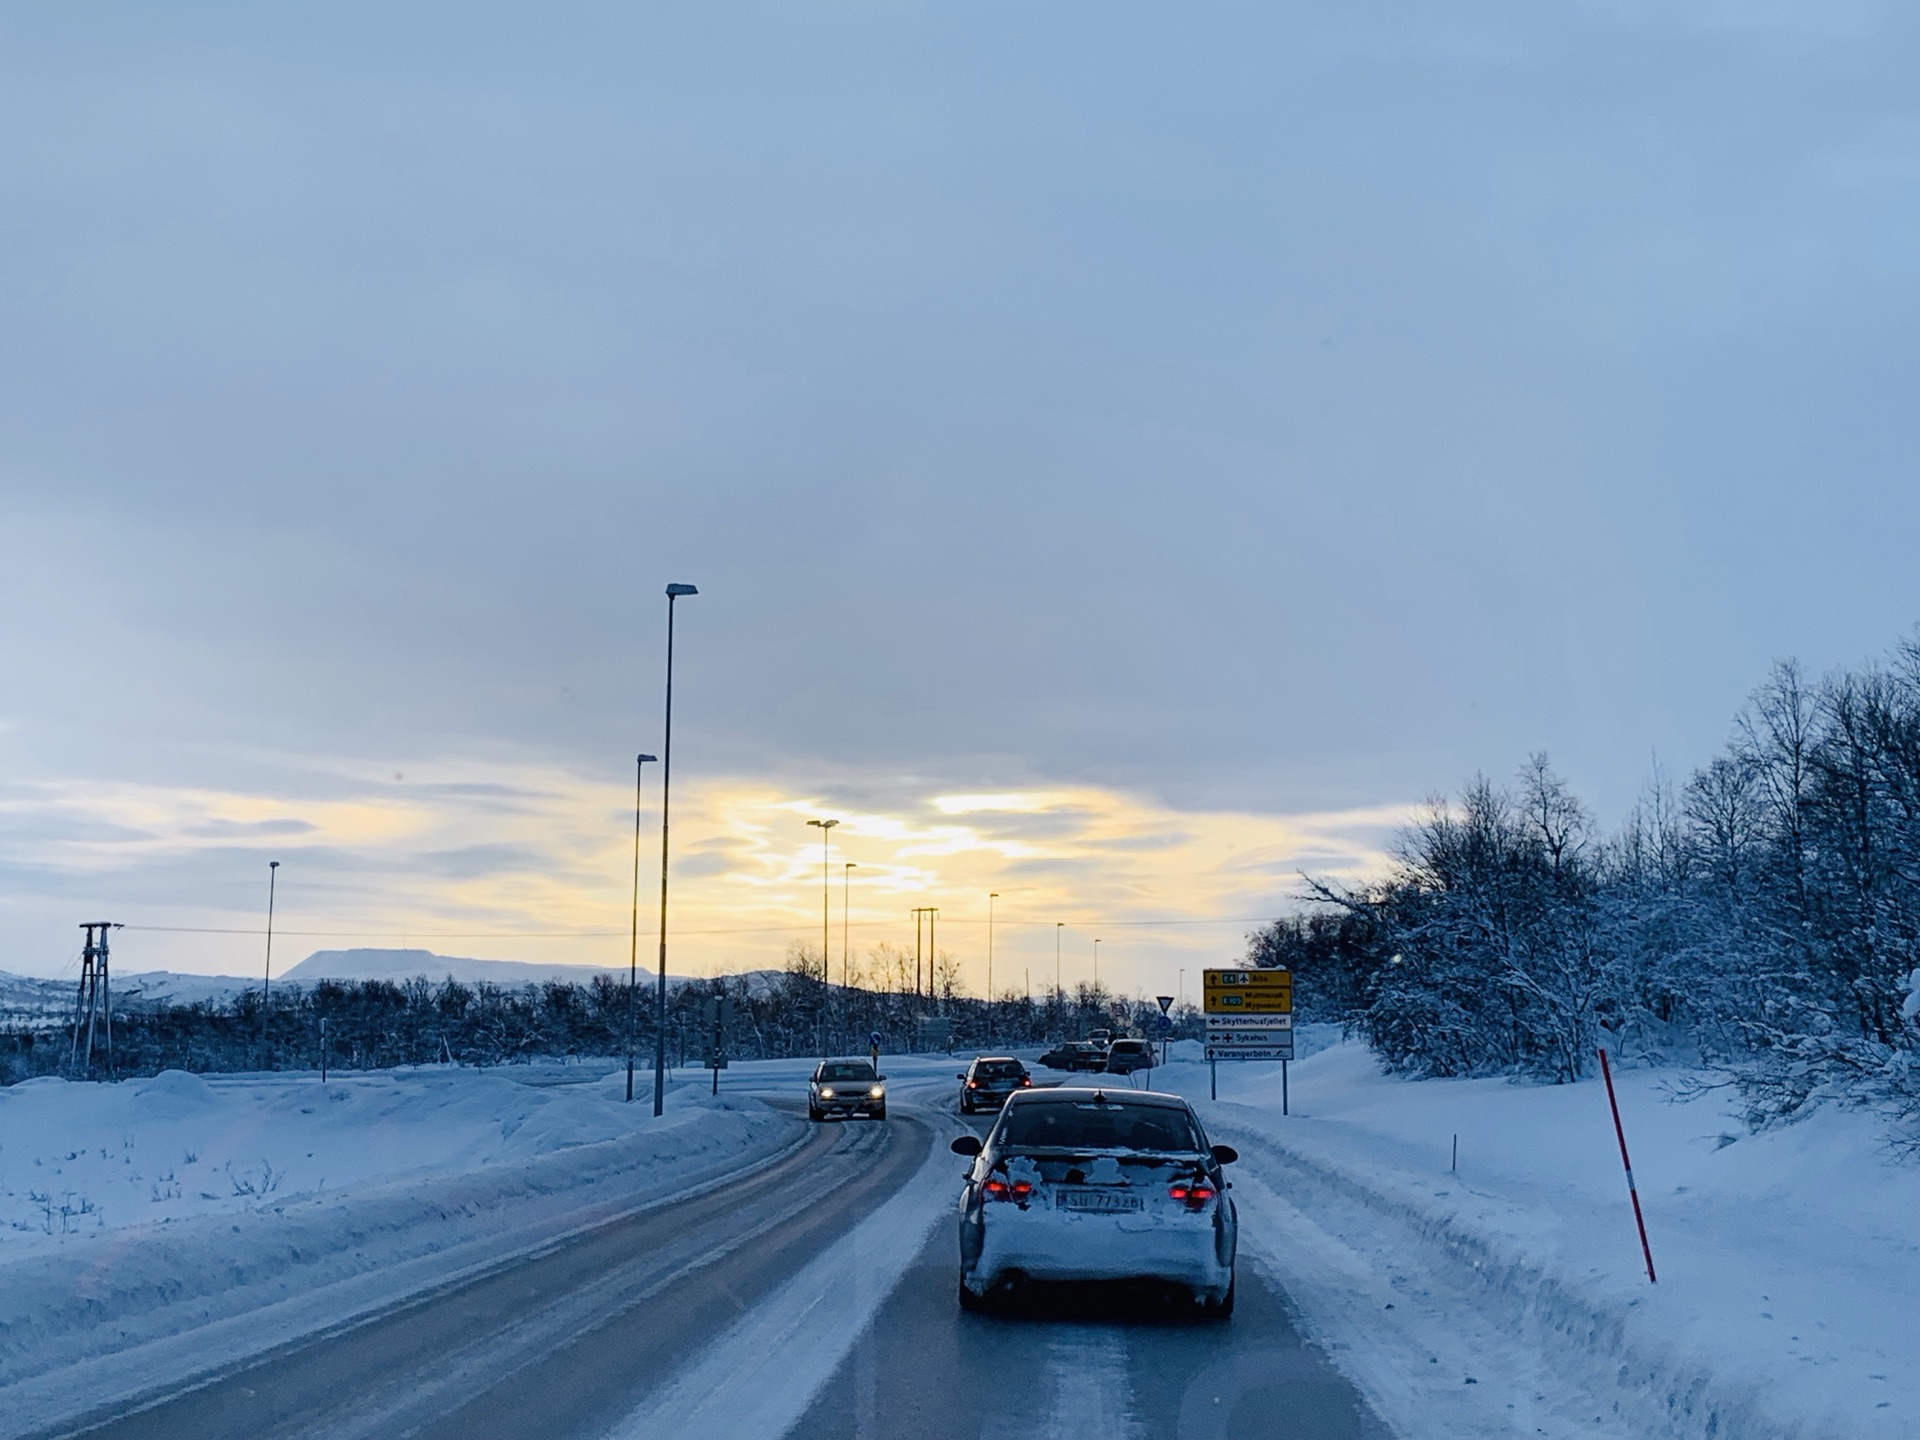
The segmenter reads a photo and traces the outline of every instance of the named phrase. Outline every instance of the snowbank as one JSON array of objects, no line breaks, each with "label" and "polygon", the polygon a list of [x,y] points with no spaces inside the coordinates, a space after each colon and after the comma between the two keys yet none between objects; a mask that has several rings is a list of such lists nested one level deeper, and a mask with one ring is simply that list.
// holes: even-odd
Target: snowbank
[{"label": "snowbank", "polygon": [[75,1393],[101,1400],[256,1351],[378,1307],[588,1224],[781,1152],[804,1137],[804,1124],[747,1097],[707,1097],[704,1083],[677,1084],[659,1121],[646,1103],[624,1104],[624,1072],[556,1065],[487,1071],[436,1069],[342,1076],[323,1085],[313,1076],[198,1077],[179,1072],[111,1085],[37,1079],[0,1091],[0,1379],[13,1414],[54,1414]]},{"label": "snowbank", "polygon": [[1615,1075],[1660,1283],[1648,1285],[1601,1084],[1546,1087],[1494,1080],[1406,1082],[1385,1077],[1361,1045],[1336,1044],[1291,1066],[1291,1117],[1281,1118],[1277,1065],[1220,1066],[1220,1102],[1208,1104],[1206,1066],[1182,1060],[1154,1073],[1155,1085],[1194,1097],[1215,1134],[1248,1152],[1240,1203],[1253,1214],[1243,1233],[1290,1286],[1332,1350],[1397,1373],[1406,1357],[1424,1351],[1422,1374],[1356,1373],[1384,1410],[1433,1424],[1438,1390],[1467,1386],[1480,1413],[1508,1411],[1519,1433],[1606,1433],[1673,1437],[1910,1436],[1920,1408],[1920,1353],[1913,1344],[1920,1279],[1920,1167],[1893,1162],[1872,1117],[1826,1110],[1782,1130],[1749,1136],[1717,1101],[1673,1102],[1670,1072],[1631,1070]]}]

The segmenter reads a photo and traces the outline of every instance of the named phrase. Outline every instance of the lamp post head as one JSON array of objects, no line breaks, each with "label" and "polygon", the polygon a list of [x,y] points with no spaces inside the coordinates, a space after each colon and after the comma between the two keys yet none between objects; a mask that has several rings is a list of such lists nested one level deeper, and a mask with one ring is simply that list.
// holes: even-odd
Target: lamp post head
[{"label": "lamp post head", "polygon": [[277,870],[281,862],[277,860],[273,860],[269,862],[270,870]]},{"label": "lamp post head", "polygon": [[670,583],[666,588],[665,594],[672,600],[684,596],[690,596],[699,594],[697,587],[690,584],[676,583]]},{"label": "lamp post head", "polygon": [[816,826],[826,830],[834,827],[840,822],[836,819],[830,819],[824,820],[816,819],[805,822],[810,826]]},{"label": "lamp post head", "polygon": [[637,756],[637,762],[643,764],[657,762],[657,756],[642,753]]}]

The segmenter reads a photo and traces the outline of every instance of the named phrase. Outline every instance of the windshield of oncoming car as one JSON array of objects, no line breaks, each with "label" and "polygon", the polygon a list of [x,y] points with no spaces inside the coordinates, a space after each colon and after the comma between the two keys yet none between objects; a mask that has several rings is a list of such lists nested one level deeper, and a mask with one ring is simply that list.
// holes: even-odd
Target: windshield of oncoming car
[{"label": "windshield of oncoming car", "polygon": [[976,1064],[975,1071],[976,1077],[989,1079],[1002,1078],[1014,1078],[1023,1073],[1023,1066],[1016,1060],[1002,1060],[1000,1061],[983,1061]]},{"label": "windshield of oncoming car", "polygon": [[819,1079],[826,1081],[856,1082],[863,1081],[872,1081],[876,1074],[870,1065],[863,1063],[839,1063],[824,1065],[820,1068]]},{"label": "windshield of oncoming car", "polygon": [[1001,1147],[1022,1149],[1121,1150],[1193,1152],[1201,1149],[1200,1139],[1185,1111],[1174,1107],[1119,1104],[1087,1100],[1021,1104],[1008,1112],[996,1141]]}]

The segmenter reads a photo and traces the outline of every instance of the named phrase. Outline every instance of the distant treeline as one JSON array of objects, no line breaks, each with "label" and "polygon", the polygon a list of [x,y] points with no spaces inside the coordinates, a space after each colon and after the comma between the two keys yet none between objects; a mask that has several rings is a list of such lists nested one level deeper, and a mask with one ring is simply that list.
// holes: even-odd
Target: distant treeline
[{"label": "distant treeline", "polygon": [[[329,1067],[346,1070],[438,1063],[497,1065],[547,1057],[604,1057],[625,1054],[629,1035],[627,986],[599,973],[584,984],[557,983],[512,987],[444,981],[331,981],[275,989],[265,1003],[259,991],[243,992],[229,1003],[143,1004],[115,1008],[112,1073],[119,1076],[151,1075],[170,1068],[199,1072],[319,1068],[323,1047]],[[947,1048],[921,1028],[921,1019],[946,1020],[954,1049],[1025,1045],[1081,1035],[1098,1026],[1149,1033],[1159,1008],[1151,1002],[1125,1001],[1089,986],[1036,999],[1008,995],[992,1004],[954,993],[951,965],[935,995],[827,984],[821,978],[817,949],[797,944],[789,953],[788,970],[753,993],[744,980],[725,978],[676,984],[669,991],[666,1039],[671,1063],[701,1065],[709,1052],[714,1030],[703,1018],[705,1001],[725,996],[733,1005],[724,1048],[732,1060],[865,1051],[877,1030],[884,1053]],[[72,1029],[44,1023],[0,1034],[0,1084],[40,1075],[109,1074],[97,1029],[94,1067],[74,1066]],[[633,1006],[637,1049],[650,1063],[656,1045],[655,994],[643,983]],[[1182,1034],[1198,1035],[1198,1014],[1189,1007],[1180,1017]]]},{"label": "distant treeline", "polygon": [[1477,778],[1451,803],[1436,799],[1399,838],[1393,873],[1379,884],[1353,889],[1316,882],[1311,912],[1278,922],[1253,936],[1252,959],[1295,970],[1297,988],[1316,1017],[1348,1023],[1398,1072],[1435,1076],[1518,1072],[1563,1082],[1588,1072],[1597,1043],[1705,1058],[1741,1085],[1755,1121],[1791,1114],[1822,1093],[1887,1103],[1910,1120],[1920,1119],[1920,1035],[1910,997],[1920,960],[1920,637],[1872,667],[1812,682],[1792,663],[1779,664],[1737,719],[1729,746],[1677,787],[1658,774],[1618,832],[1603,835],[1542,754],[1531,759],[1510,788]]}]

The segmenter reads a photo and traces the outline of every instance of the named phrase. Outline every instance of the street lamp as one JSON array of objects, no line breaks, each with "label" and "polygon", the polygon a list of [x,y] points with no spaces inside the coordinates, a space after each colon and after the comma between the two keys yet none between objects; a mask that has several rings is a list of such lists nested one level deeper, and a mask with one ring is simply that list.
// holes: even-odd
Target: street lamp
[{"label": "street lamp", "polygon": [[268,1025],[270,1009],[271,952],[275,895],[277,872],[281,862],[274,860],[270,862],[269,910],[267,918],[265,963],[263,976],[262,1025],[262,1048],[266,1056],[264,1063],[271,1069]]},{"label": "street lamp", "polygon": [[667,980],[667,918],[671,757],[672,685],[675,604],[679,597],[698,595],[697,587],[689,584],[669,583],[665,592],[669,605],[667,637],[663,779],[660,931],[657,984],[655,1077],[653,1114],[657,1117],[663,1114]]},{"label": "street lamp", "polygon": [[850,871],[858,865],[854,862],[845,862],[843,868],[843,992],[849,988],[849,969],[848,965],[850,921]]},{"label": "street lamp", "polygon": [[989,894],[989,912],[986,981],[986,1011],[989,1045],[992,1041],[993,998],[992,981],[993,938],[993,903],[998,897],[996,891]]},{"label": "street lamp", "polygon": [[1093,956],[1093,981],[1094,991],[1097,999],[1099,988],[1098,969],[1100,938],[1095,938],[1093,943],[1094,947]]},{"label": "street lamp", "polygon": [[816,820],[805,822],[811,827],[822,829],[823,858],[823,940],[821,957],[822,1001],[822,1011],[820,1019],[820,1034],[823,1057],[826,1049],[825,1026],[825,998],[828,979],[828,949],[830,942],[830,893],[829,886],[830,830],[840,822],[836,819]]},{"label": "street lamp", "polygon": [[629,1013],[629,1042],[627,1050],[626,1103],[632,1103],[634,1090],[634,1076],[637,1041],[637,926],[641,840],[641,785],[645,763],[657,762],[655,756],[645,753],[637,755],[636,772],[635,827],[630,952]]}]

